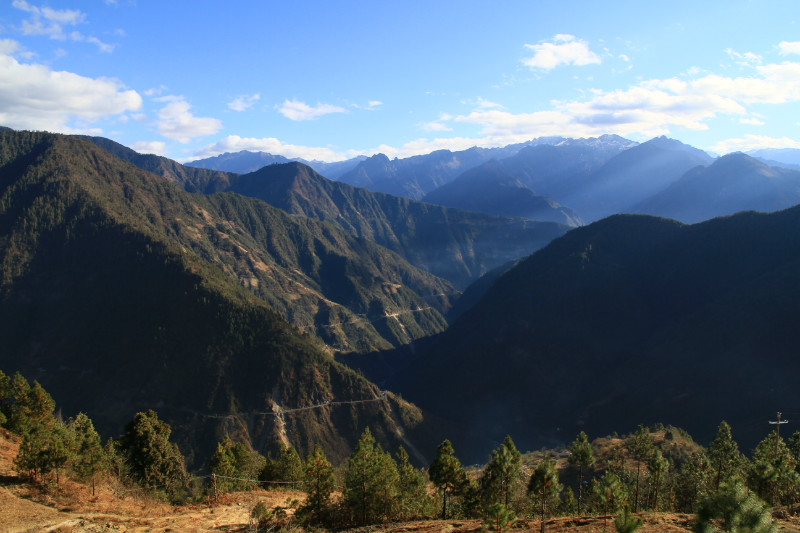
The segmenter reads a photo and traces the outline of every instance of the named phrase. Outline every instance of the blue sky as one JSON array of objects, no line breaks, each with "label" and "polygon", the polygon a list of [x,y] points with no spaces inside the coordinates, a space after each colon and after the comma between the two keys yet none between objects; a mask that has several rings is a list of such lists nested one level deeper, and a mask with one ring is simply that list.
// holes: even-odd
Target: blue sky
[{"label": "blue sky", "polygon": [[800,148],[800,5],[795,0],[702,2],[446,1],[276,1],[198,2],[0,0],[0,126],[106,136],[141,152],[159,154],[183,161],[246,149],[329,161],[382,152],[392,157],[405,157],[443,148],[458,150],[474,146],[499,146],[549,135],[586,138],[612,132],[640,142],[661,134],[718,153],[767,147]]}]

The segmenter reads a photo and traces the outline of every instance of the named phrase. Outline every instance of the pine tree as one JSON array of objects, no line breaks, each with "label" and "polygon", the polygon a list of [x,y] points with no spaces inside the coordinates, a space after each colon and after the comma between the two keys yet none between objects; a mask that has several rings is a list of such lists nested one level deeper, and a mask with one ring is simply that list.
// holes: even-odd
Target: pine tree
[{"label": "pine tree", "polygon": [[713,473],[705,453],[695,451],[681,467],[674,481],[677,510],[689,513],[694,512],[699,501],[707,496],[713,489]]},{"label": "pine tree", "polygon": [[798,486],[798,478],[796,470],[796,463],[785,443],[776,430],[772,432],[756,446],[753,456],[753,462],[749,477],[750,484],[759,496],[773,505],[777,505],[787,500],[796,493]]},{"label": "pine tree", "polygon": [[167,423],[160,420],[154,411],[136,413],[133,420],[126,425],[124,434],[119,438],[118,445],[130,473],[139,484],[152,489],[163,488],[172,491],[185,479],[184,458],[174,443],[170,442],[171,428]]},{"label": "pine tree", "polygon": [[508,529],[513,526],[516,521],[516,516],[514,512],[501,503],[497,502],[489,506],[484,516],[484,527],[490,531],[494,531],[499,533],[503,533]]},{"label": "pine tree", "polygon": [[626,494],[621,481],[617,475],[610,471],[606,471],[602,477],[598,480],[594,480],[591,485],[592,491],[592,497],[596,502],[597,507],[604,513],[604,531],[606,528],[606,518],[609,514],[617,512],[623,505],[626,501]]},{"label": "pine tree", "polygon": [[627,504],[620,515],[615,518],[614,525],[617,533],[634,533],[641,527],[642,523],[641,517],[631,516],[630,508]]},{"label": "pine tree", "polygon": [[519,482],[522,471],[522,463],[521,454],[515,446],[511,437],[507,435],[501,445],[493,451],[481,478],[480,485],[484,500],[487,504],[502,503],[507,509],[510,503],[510,499],[514,486]]},{"label": "pine tree", "polygon": [[218,443],[215,452],[210,460],[209,467],[213,477],[214,489],[219,492],[228,492],[236,489],[236,480],[231,478],[237,478],[236,459],[233,452],[233,444],[227,435],[224,440]]},{"label": "pine tree", "polygon": [[305,464],[306,469],[305,476],[307,497],[303,509],[309,516],[311,521],[316,524],[322,524],[327,521],[331,498],[334,488],[335,479],[332,467],[318,443],[307,457]]},{"label": "pine tree", "polygon": [[654,448],[653,444],[650,438],[650,431],[645,427],[640,425],[637,431],[626,441],[626,447],[635,460],[637,465],[635,486],[634,505],[634,513],[638,512],[641,466],[649,460],[653,452]]},{"label": "pine tree", "polygon": [[714,490],[719,490],[720,485],[729,481],[733,476],[737,475],[742,462],[741,454],[739,451],[737,443],[732,439],[731,428],[727,422],[723,421],[719,425],[717,433],[707,450],[707,455],[715,473]]},{"label": "pine tree", "polygon": [[447,519],[447,506],[448,496],[457,494],[466,488],[469,484],[468,477],[461,465],[460,461],[455,457],[453,447],[449,440],[444,440],[437,448],[437,453],[435,458],[429,469],[429,477],[436,487],[441,491],[442,501],[442,519]]},{"label": "pine tree", "polygon": [[358,518],[360,524],[372,523],[382,519],[388,519],[393,513],[392,505],[396,494],[398,479],[397,468],[392,458],[377,445],[368,428],[363,433],[348,461],[345,474],[344,503]]},{"label": "pine tree", "polygon": [[583,470],[591,465],[595,462],[591,445],[585,432],[581,431],[571,446],[568,462],[573,465],[578,466],[579,470],[578,503],[578,514],[580,514],[582,509],[583,493]]},{"label": "pine tree", "polygon": [[669,461],[664,457],[659,449],[655,449],[648,462],[648,471],[650,475],[651,483],[653,490],[653,498],[652,507],[654,510],[658,510],[658,504],[660,487],[663,479],[669,468]]},{"label": "pine tree", "polygon": [[562,487],[558,480],[559,476],[554,463],[548,458],[541,462],[531,476],[528,485],[528,493],[533,496],[539,506],[541,521],[541,533],[545,533],[545,520],[548,510],[548,501],[557,498],[562,489]]},{"label": "pine tree", "polygon": [[277,460],[274,465],[274,481],[300,481],[304,479],[305,469],[302,460],[294,447],[290,445],[289,446],[281,445]]},{"label": "pine tree", "polygon": [[95,496],[95,482],[96,474],[105,470],[108,465],[108,457],[101,443],[100,437],[94,427],[90,418],[85,413],[80,413],[75,417],[70,419],[67,424],[74,436],[74,446],[75,456],[72,469],[82,481],[91,480],[92,495]]},{"label": "pine tree", "polygon": [[410,463],[408,454],[404,448],[400,446],[397,454],[398,464],[398,510],[400,519],[404,520],[421,517],[425,512],[429,499],[426,488],[424,478],[421,472]]},{"label": "pine tree", "polygon": [[777,533],[777,528],[772,518],[770,510],[751,492],[741,482],[723,483],[717,492],[703,499],[696,514],[696,521],[693,527],[694,533],[715,533],[719,531],[734,533]]}]

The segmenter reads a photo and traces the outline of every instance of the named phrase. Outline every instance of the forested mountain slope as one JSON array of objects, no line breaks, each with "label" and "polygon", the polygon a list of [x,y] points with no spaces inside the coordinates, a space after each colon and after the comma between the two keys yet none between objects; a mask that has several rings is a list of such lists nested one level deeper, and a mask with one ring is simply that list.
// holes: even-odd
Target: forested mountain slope
[{"label": "forested mountain slope", "polygon": [[616,429],[659,422],[678,424],[705,441],[719,420],[726,420],[739,429],[739,440],[746,448],[755,444],[764,431],[760,422],[783,405],[793,405],[800,363],[795,352],[800,340],[800,207],[769,214],[749,212],[692,225],[648,216],[618,215],[569,232],[509,271],[491,286],[484,298],[430,345],[392,386],[413,401],[439,415],[469,424],[475,436],[460,443],[479,457],[487,452],[477,444],[486,436],[499,441],[511,426],[521,448],[534,448],[548,442],[564,442],[581,429],[590,434],[605,434]]},{"label": "forested mountain slope", "polygon": [[567,231],[568,227],[557,224],[518,220],[444,208],[382,193],[372,193],[366,189],[327,179],[306,165],[296,162],[269,165],[249,174],[239,175],[187,167],[157,156],[139,154],[110,140],[97,137],[90,139],[120,157],[146,170],[150,170],[180,185],[190,192],[206,192],[231,191],[260,199],[291,214],[305,216],[335,223],[357,237],[364,237],[399,254],[413,265],[447,280],[462,289],[486,272],[507,261],[526,256]]},{"label": "forested mountain slope", "polygon": [[299,163],[267,166],[257,172],[238,177],[230,186],[231,191],[261,199],[290,213],[333,222],[355,235],[375,242],[398,253],[414,265],[449,281],[462,289],[486,272],[507,261],[529,255],[569,229],[565,225],[496,217],[437,206],[383,193],[376,193],[324,178],[308,167]]},{"label": "forested mountain slope", "polygon": [[[177,240],[183,246],[218,264],[223,270],[249,288],[301,329],[316,334],[335,349],[364,351],[389,348],[441,330],[447,325],[441,314],[447,311],[457,291],[448,283],[414,267],[388,250],[366,240],[354,238],[341,228],[311,219],[293,217],[260,201],[233,194],[189,195],[151,176],[144,179],[144,186],[132,185],[146,197],[143,201],[159,204],[166,198],[176,200],[169,218],[158,216],[159,230],[166,232],[165,238]],[[179,181],[198,176],[202,181],[195,187],[186,182],[189,189],[199,188],[208,176],[191,171],[211,172],[175,164]],[[155,156],[141,156],[148,166],[171,161]],[[147,211],[133,204],[127,215],[141,218]],[[136,152],[114,147],[134,160]],[[226,175],[226,179],[237,180],[239,175]]]},{"label": "forested mountain slope", "polygon": [[[316,221],[294,222],[290,216],[260,202],[228,194],[216,196],[191,195],[157,177],[121,161],[83,139],[52,134],[0,131],[0,306],[2,366],[7,373],[18,370],[39,381],[61,401],[67,414],[85,410],[107,434],[117,434],[134,412],[155,407],[173,426],[185,452],[197,451],[196,461],[205,461],[222,430],[248,435],[258,448],[288,441],[303,451],[319,441],[333,457],[344,458],[367,423],[388,447],[402,440],[403,432],[421,421],[419,410],[390,396],[382,397],[376,386],[329,358],[315,339],[298,331],[266,305],[285,286],[285,298],[303,299],[310,293],[325,311],[349,320],[355,314],[321,295],[327,285],[347,293],[351,303],[365,297],[359,282],[368,277],[386,297],[368,297],[362,303],[382,316],[382,321],[402,324],[396,331],[409,335],[415,322],[403,322],[399,312],[404,304],[418,307],[410,316],[428,316],[442,328],[441,316],[403,285],[379,277],[365,261],[386,265],[400,278],[428,279],[390,253]],[[350,325],[366,340],[383,326],[357,321]],[[434,279],[428,280],[432,299],[447,286]],[[360,257],[348,257],[344,244],[355,245]],[[242,287],[242,279],[250,285],[267,285],[262,292]],[[396,318],[378,310],[392,305]],[[318,408],[294,412],[285,410],[312,405]],[[327,401],[372,400],[338,405]],[[308,270],[289,275],[299,265]],[[281,224],[267,227],[272,218]]]}]

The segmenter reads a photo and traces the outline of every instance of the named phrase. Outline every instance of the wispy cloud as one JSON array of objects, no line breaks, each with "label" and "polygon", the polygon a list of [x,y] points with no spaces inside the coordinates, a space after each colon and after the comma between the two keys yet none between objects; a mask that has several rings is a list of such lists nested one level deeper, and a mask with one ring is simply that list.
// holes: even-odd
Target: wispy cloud
[{"label": "wispy cloud", "polygon": [[586,42],[568,34],[558,34],[549,42],[542,42],[538,44],[528,44],[524,46],[534,52],[533,56],[523,60],[524,65],[536,69],[550,70],[560,65],[567,65],[582,66],[601,63],[600,57],[590,50]]},{"label": "wispy cloud", "polygon": [[[64,71],[54,71],[42,64],[22,64],[8,54],[0,54],[0,123],[13,128],[46,130],[67,133],[76,132],[74,120],[93,122],[102,118],[137,110],[141,107],[142,98],[136,91],[125,89],[120,82],[106,78],[90,78]],[[10,48],[7,42],[5,48]]]},{"label": "wispy cloud", "polygon": [[79,10],[65,9],[54,9],[47,7],[41,7],[33,5],[24,0],[13,0],[12,6],[31,15],[22,21],[21,30],[24,35],[41,35],[57,40],[71,40],[77,42],[88,42],[96,45],[101,52],[111,53],[115,46],[104,42],[93,36],[88,37],[76,30],[68,31],[64,27],[77,26],[86,22],[86,14]]},{"label": "wispy cloud", "polygon": [[140,153],[146,154],[167,155],[166,144],[160,141],[140,141],[132,144],[130,148]]},{"label": "wispy cloud", "polygon": [[291,120],[298,121],[313,120],[325,115],[335,113],[343,113],[347,111],[344,108],[334,105],[318,103],[316,106],[310,106],[303,102],[294,99],[292,100],[285,100],[278,110],[280,113]]},{"label": "wispy cloud", "polygon": [[158,121],[157,125],[159,133],[163,136],[183,143],[187,143],[195,138],[217,133],[223,127],[221,121],[215,118],[194,116],[190,111],[191,105],[181,96],[166,96],[155,99],[167,104],[157,112]]},{"label": "wispy cloud", "polygon": [[438,119],[436,120],[421,124],[421,128],[426,131],[432,131],[436,132],[447,131],[452,131],[451,127],[445,124],[445,122],[451,120],[452,116],[445,113],[441,113]]},{"label": "wispy cloud", "polygon": [[796,54],[800,55],[800,41],[790,42],[784,41],[778,44],[779,52],[782,55]]},{"label": "wispy cloud", "polygon": [[710,150],[720,153],[728,153],[736,151],[747,151],[766,148],[789,148],[800,149],[800,141],[786,137],[777,138],[773,137],[758,135],[751,135],[749,134],[739,138],[733,138],[722,141],[709,148]]},{"label": "wispy cloud", "polygon": [[241,112],[246,110],[253,106],[260,98],[260,94],[257,93],[252,95],[242,95],[238,96],[233,100],[227,104],[228,108],[234,111]]},{"label": "wispy cloud", "polygon": [[334,149],[323,147],[311,147],[286,143],[274,138],[255,138],[241,137],[237,135],[231,135],[194,153],[194,158],[203,158],[212,157],[227,152],[236,152],[244,150],[257,151],[262,151],[291,158],[302,158],[308,160],[317,160],[332,161],[343,160],[361,154],[357,152],[338,152]]}]

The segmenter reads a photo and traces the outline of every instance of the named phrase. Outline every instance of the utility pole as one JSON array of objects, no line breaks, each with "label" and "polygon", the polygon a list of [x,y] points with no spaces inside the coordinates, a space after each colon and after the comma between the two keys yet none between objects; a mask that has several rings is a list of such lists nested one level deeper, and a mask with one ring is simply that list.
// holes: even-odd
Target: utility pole
[{"label": "utility pole", "polygon": [[769,424],[776,425],[776,446],[775,453],[776,459],[778,454],[779,431],[780,425],[788,423],[788,420],[781,420],[781,412],[777,412],[777,421],[769,421]]}]

